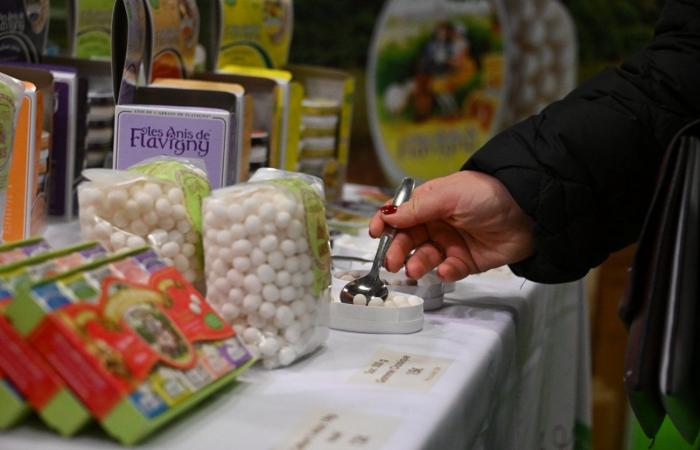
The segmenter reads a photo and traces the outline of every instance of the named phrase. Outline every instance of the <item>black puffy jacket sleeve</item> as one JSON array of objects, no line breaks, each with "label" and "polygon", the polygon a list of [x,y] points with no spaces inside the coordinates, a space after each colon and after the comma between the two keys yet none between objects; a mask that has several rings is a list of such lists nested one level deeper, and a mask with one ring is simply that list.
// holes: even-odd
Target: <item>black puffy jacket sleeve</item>
[{"label": "black puffy jacket sleeve", "polygon": [[539,113],[493,137],[462,168],[479,171],[495,176],[504,184],[518,204],[534,220],[535,252],[533,257],[510,266],[515,273],[533,281],[552,283],[570,281],[581,277],[604,260],[609,253],[636,241],[652,196],[663,151],[678,130],[700,115],[700,0],[667,0],[651,44],[617,68],[605,71],[579,87],[562,100],[552,104]]}]

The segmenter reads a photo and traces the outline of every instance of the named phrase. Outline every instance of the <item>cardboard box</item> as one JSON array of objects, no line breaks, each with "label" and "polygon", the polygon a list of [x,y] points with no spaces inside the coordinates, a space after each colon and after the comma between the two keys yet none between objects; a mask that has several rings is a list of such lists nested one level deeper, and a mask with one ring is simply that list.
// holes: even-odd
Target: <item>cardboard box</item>
[{"label": "cardboard box", "polygon": [[76,395],[100,422],[107,432],[125,444],[135,443],[231,381],[254,361],[234,332],[208,304],[198,291],[173,268],[166,266],[151,249],[144,248],[80,268],[34,285],[10,304],[6,312],[18,331],[56,370]]}]

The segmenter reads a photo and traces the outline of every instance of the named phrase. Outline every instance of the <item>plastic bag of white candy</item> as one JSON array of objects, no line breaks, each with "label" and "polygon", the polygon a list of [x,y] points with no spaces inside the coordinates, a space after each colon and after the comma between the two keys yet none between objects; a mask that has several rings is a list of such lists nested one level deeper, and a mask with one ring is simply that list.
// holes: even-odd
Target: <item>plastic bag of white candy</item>
[{"label": "plastic bag of white candy", "polygon": [[315,177],[272,169],[259,169],[249,182],[213,191],[211,196],[204,201],[204,232],[203,236],[207,285],[207,300],[240,332],[252,353],[260,357],[265,368],[285,366],[320,346],[327,339],[330,298],[330,250],[323,198],[322,182]]},{"label": "plastic bag of white candy", "polygon": [[80,226],[84,238],[98,241],[111,251],[148,245],[152,246],[165,262],[177,268],[188,280],[203,288],[203,254],[201,240],[202,221],[201,216],[202,198],[208,195],[211,189],[204,171],[196,162],[170,158],[155,158],[133,166],[127,171],[100,169],[89,169],[82,172],[87,181],[80,185],[78,190]]}]

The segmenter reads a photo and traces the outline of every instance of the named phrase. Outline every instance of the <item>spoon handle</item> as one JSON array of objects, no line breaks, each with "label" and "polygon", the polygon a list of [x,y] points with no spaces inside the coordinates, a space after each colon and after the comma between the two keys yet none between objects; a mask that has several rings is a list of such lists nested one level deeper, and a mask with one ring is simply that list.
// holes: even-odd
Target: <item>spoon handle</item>
[{"label": "spoon handle", "polygon": [[[397,231],[395,227],[386,226],[384,231],[381,236],[370,273],[378,275],[378,270],[383,264],[388,250],[395,236]],[[414,180],[409,177],[405,177],[402,181],[396,191],[391,205],[398,206],[409,200],[415,185]]]}]

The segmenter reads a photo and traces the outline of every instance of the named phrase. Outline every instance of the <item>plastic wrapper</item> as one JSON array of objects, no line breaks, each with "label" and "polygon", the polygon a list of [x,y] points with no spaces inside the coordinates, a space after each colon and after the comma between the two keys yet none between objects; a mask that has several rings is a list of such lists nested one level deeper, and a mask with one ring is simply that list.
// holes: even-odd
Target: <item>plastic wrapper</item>
[{"label": "plastic wrapper", "polygon": [[260,169],[253,177],[250,182],[214,191],[204,202],[204,247],[207,287],[207,299],[242,336],[252,353],[261,358],[265,368],[285,366],[320,346],[327,339],[330,296],[330,248],[324,208],[322,182],[315,177],[271,169]]},{"label": "plastic wrapper", "polygon": [[198,287],[203,288],[203,254],[201,240],[201,200],[210,193],[210,188],[205,172],[193,162],[166,158],[155,158],[131,167],[127,172],[102,169],[91,169],[84,171],[83,176],[89,180],[80,185],[78,193],[80,208],[80,223],[83,236],[87,239],[96,240],[112,251],[151,245],[166,263],[173,266]]}]

